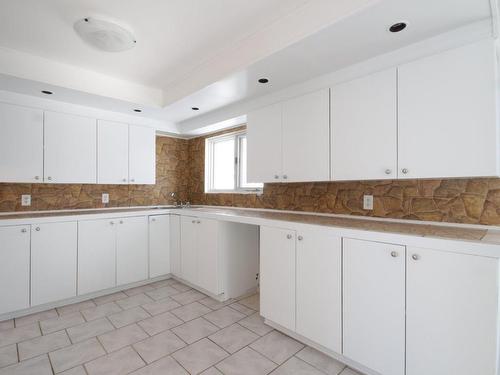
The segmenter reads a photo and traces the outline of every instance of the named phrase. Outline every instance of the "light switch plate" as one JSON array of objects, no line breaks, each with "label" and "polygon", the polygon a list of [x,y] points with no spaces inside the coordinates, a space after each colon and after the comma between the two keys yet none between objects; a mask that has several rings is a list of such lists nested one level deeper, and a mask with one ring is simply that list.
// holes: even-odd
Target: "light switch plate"
[{"label": "light switch plate", "polygon": [[22,195],[21,198],[21,205],[24,206],[31,206],[31,195]]},{"label": "light switch plate", "polygon": [[107,193],[102,193],[102,203],[105,204],[109,203],[109,194]]},{"label": "light switch plate", "polygon": [[363,198],[363,209],[368,210],[373,210],[373,195],[364,195]]}]

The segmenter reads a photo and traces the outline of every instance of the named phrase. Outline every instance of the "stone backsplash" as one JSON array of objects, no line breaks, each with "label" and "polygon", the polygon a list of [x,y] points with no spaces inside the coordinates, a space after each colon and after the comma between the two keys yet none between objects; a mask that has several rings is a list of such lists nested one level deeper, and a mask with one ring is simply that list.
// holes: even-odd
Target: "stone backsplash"
[{"label": "stone backsplash", "polygon": [[[423,180],[402,180],[266,184],[262,194],[204,194],[204,156],[205,136],[188,140],[165,137],[157,137],[157,180],[155,185],[88,185],[80,184],[62,185],[40,184],[0,184],[0,211],[13,211],[105,207],[101,202],[101,193],[110,193],[110,202],[106,207],[119,207],[173,203],[169,192],[176,192],[179,201],[189,200],[193,204],[201,204],[259,208],[266,208],[379,217],[461,223],[500,225],[500,179],[494,178]],[[362,210],[362,198],[364,194],[374,194],[374,211]],[[32,194],[32,206],[23,208],[20,204],[21,194]]]}]

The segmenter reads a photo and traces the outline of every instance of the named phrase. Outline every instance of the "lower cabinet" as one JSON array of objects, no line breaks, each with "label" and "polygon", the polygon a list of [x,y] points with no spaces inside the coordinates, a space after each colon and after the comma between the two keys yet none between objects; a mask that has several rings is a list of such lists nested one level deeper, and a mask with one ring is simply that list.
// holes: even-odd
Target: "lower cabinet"
[{"label": "lower cabinet", "polygon": [[149,217],[149,277],[152,278],[168,274],[171,272],[170,259],[170,215],[155,215]]},{"label": "lower cabinet", "polygon": [[352,360],[385,375],[403,375],[405,370],[405,247],[396,245],[344,238],[343,246],[343,355]]},{"label": "lower cabinet", "polygon": [[170,215],[170,266],[172,274],[178,277],[182,277],[181,270],[181,217],[178,215]]},{"label": "lower cabinet", "polygon": [[81,295],[98,291],[114,287],[116,284],[116,219],[105,219],[103,220],[80,221],[78,224],[78,294]]},{"label": "lower cabinet", "polygon": [[148,279],[148,220],[146,216],[140,217],[130,217],[117,220],[116,261],[116,275],[117,285],[121,285]]},{"label": "lower cabinet", "polygon": [[462,375],[478,374],[485,375],[498,375],[497,363],[498,349],[497,339],[498,335],[498,290],[499,266],[498,259],[409,247],[407,262],[407,341],[406,349],[407,375],[441,375],[445,374]]},{"label": "lower cabinet", "polygon": [[197,284],[197,252],[196,217],[182,216],[181,219],[181,277],[185,280],[193,284]]},{"label": "lower cabinet", "polygon": [[30,225],[18,226],[0,227],[0,307],[0,314],[12,311],[28,308],[30,304],[30,287],[29,283],[30,277]]},{"label": "lower cabinet", "polygon": [[49,223],[32,225],[31,230],[31,305],[39,305],[69,298],[76,296],[77,272],[77,222],[61,222],[59,223]]},{"label": "lower cabinet", "polygon": [[295,286],[296,274],[295,263],[296,265],[296,246],[295,248],[296,235],[296,231],[272,227],[261,226],[260,231],[260,311],[262,316],[290,330],[295,330],[296,322],[296,317],[295,313],[296,305],[296,290]]}]

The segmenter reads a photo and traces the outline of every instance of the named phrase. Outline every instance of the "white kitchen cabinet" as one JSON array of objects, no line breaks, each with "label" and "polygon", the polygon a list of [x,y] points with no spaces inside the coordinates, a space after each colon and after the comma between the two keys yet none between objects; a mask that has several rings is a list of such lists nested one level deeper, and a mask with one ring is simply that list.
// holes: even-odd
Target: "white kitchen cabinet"
[{"label": "white kitchen cabinet", "polygon": [[117,220],[116,237],[116,275],[117,285],[121,285],[144,280],[148,278],[148,219],[143,215],[138,217],[130,217]]},{"label": "white kitchen cabinet", "polygon": [[129,184],[129,176],[128,172],[129,166],[129,129],[128,125],[110,121],[98,120],[97,125],[97,159],[98,163],[97,170],[97,184]]},{"label": "white kitchen cabinet", "polygon": [[92,118],[60,113],[46,111],[44,116],[44,181],[50,183],[96,183],[97,175],[96,124],[96,120]]},{"label": "white kitchen cabinet", "polygon": [[407,358],[407,375],[440,375],[444,374],[463,375],[475,374],[490,375],[497,374],[498,336],[498,286],[499,266],[498,259],[409,247],[408,251],[407,266],[407,338],[406,342]]},{"label": "white kitchen cabinet", "polygon": [[114,219],[105,219],[101,220],[80,221],[78,224],[78,295],[86,294],[114,287],[116,284],[116,231],[115,229],[117,221]]},{"label": "white kitchen cabinet", "polygon": [[170,215],[155,215],[149,217],[149,277],[152,278],[168,274],[171,272],[170,261]]},{"label": "white kitchen cabinet", "polygon": [[197,284],[197,277],[198,273],[197,266],[197,226],[195,217],[187,216],[181,216],[181,274],[183,279],[193,284]]},{"label": "white kitchen cabinet", "polygon": [[36,224],[31,226],[31,305],[33,306],[57,301],[76,296],[77,272],[77,222],[59,222],[57,223]]},{"label": "white kitchen cabinet", "polygon": [[397,72],[395,67],[387,70],[379,72],[334,86],[331,90],[331,152],[332,180],[349,180],[392,179],[397,178]]},{"label": "white kitchen cabinet", "polygon": [[30,307],[30,287],[29,283],[30,279],[30,225],[14,226],[0,227],[0,302],[0,314],[23,309]]},{"label": "white kitchen cabinet", "polygon": [[419,178],[479,176],[498,176],[498,132],[496,107],[497,103],[496,89],[497,83],[495,45],[489,39],[444,52],[403,65],[398,68],[399,114],[399,132],[398,136],[399,156],[399,178]]},{"label": "white kitchen cabinet", "polygon": [[329,229],[311,227],[310,229],[302,229],[297,232],[296,292],[296,332],[301,335],[313,341],[334,352],[341,353],[342,337],[342,239]]},{"label": "white kitchen cabinet", "polygon": [[181,269],[181,217],[178,215],[170,215],[170,259],[171,273],[175,276],[180,277],[182,276]]},{"label": "white kitchen cabinet", "polygon": [[404,375],[405,369],[405,246],[344,238],[343,247],[343,355],[356,362],[385,375]]},{"label": "white kitchen cabinet", "polygon": [[198,270],[197,285],[215,295],[222,293],[221,278],[220,279],[221,255],[219,251],[218,236],[218,221],[213,219],[202,218],[197,220],[197,268]]},{"label": "white kitchen cabinet", "polygon": [[283,102],[282,128],[283,180],[291,182],[310,181],[328,181],[330,176],[330,165],[329,161],[330,149],[329,89],[324,89]]},{"label": "white kitchen cabinet", "polygon": [[132,184],[156,184],[156,161],[155,163],[156,155],[156,142],[155,129],[151,128],[129,125],[129,182]]},{"label": "white kitchen cabinet", "polygon": [[282,103],[269,106],[248,113],[247,118],[247,181],[251,183],[270,182],[277,182],[281,179],[282,173]]},{"label": "white kitchen cabinet", "polygon": [[296,273],[296,247],[295,243],[296,239],[296,231],[266,226],[260,226],[260,312],[263,317],[288,329],[294,331],[296,322],[296,316],[295,312],[296,306],[295,289]]},{"label": "white kitchen cabinet", "polygon": [[43,181],[43,111],[36,109],[2,103],[0,104],[0,182],[11,182],[34,183]]}]

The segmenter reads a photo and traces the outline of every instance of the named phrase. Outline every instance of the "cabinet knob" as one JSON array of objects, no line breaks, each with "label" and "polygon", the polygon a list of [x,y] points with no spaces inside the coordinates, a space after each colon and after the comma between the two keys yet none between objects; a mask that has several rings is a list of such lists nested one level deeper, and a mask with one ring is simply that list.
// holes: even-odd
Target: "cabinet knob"
[{"label": "cabinet knob", "polygon": [[35,180],[39,180],[41,178],[39,176],[35,176],[34,178]]},{"label": "cabinet knob", "polygon": [[132,177],[130,181],[132,182],[135,182],[135,179],[133,178]]},{"label": "cabinet knob", "polygon": [[292,235],[291,234],[287,234],[286,238],[289,239],[293,238],[292,237]]},{"label": "cabinet knob", "polygon": [[202,222],[199,220],[197,220],[196,223],[199,224]]},{"label": "cabinet knob", "polygon": [[195,224],[196,222],[196,220],[192,220],[192,223]]},{"label": "cabinet knob", "polygon": [[303,236],[300,235],[297,237],[299,241],[302,241],[303,240]]},{"label": "cabinet knob", "polygon": [[283,179],[287,179],[289,177],[286,175],[287,174],[283,175]]},{"label": "cabinet knob", "polygon": [[385,174],[390,175],[392,172],[392,170],[390,169],[386,169],[385,172]]},{"label": "cabinet knob", "polygon": [[119,223],[122,224],[123,224],[123,220],[120,220]]},{"label": "cabinet knob", "polygon": [[114,221],[110,221],[110,225],[114,225]]},{"label": "cabinet knob", "polygon": [[152,218],[151,221],[154,222],[157,220],[154,218]]},{"label": "cabinet knob", "polygon": [[40,227],[36,227],[35,229],[36,231],[40,231]]},{"label": "cabinet knob", "polygon": [[410,171],[406,168],[403,168],[402,171],[403,174],[406,174]]},{"label": "cabinet knob", "polygon": [[26,233],[27,232],[26,228],[25,228],[21,229],[22,234],[23,233]]},{"label": "cabinet knob", "polygon": [[123,182],[127,182],[127,178],[123,178],[122,180]]},{"label": "cabinet knob", "polygon": [[274,179],[279,179],[279,175],[274,175]]},{"label": "cabinet knob", "polygon": [[394,251],[392,251],[391,254],[391,256],[395,258],[399,256],[398,252]]},{"label": "cabinet knob", "polygon": [[412,257],[413,260],[418,261],[420,258],[421,257],[417,254],[413,254]]},{"label": "cabinet knob", "polygon": [[52,178],[51,176],[47,176],[49,177],[47,178],[49,181],[53,179]]}]

